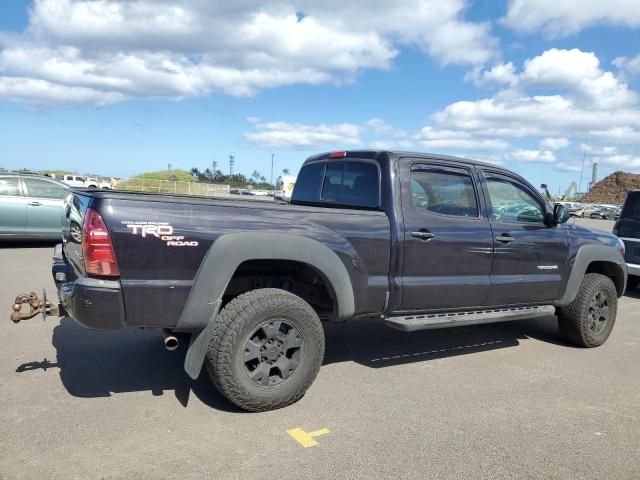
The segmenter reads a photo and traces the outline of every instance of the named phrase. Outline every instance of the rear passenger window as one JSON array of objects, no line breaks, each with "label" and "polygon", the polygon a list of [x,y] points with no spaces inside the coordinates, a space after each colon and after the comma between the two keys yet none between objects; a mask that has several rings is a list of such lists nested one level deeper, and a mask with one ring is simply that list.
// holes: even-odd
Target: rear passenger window
[{"label": "rear passenger window", "polygon": [[470,217],[477,217],[479,213],[473,182],[470,175],[462,171],[432,169],[434,170],[412,170],[410,183],[412,203],[416,208],[443,215]]},{"label": "rear passenger window", "polygon": [[20,196],[20,192],[17,177],[5,177],[0,179],[0,196]]},{"label": "rear passenger window", "polygon": [[25,178],[24,181],[27,187],[28,196],[31,197],[54,199],[63,199],[66,195],[67,191],[64,187],[49,181],[32,178]]}]

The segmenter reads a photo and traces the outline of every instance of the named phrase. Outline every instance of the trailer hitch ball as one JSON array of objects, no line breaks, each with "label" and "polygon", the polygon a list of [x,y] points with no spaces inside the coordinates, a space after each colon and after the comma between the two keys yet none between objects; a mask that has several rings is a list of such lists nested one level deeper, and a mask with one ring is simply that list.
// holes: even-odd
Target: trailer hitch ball
[{"label": "trailer hitch ball", "polygon": [[[23,320],[30,319],[41,313],[44,321],[47,315],[56,314],[57,308],[53,307],[46,297],[46,293],[43,289],[43,297],[41,300],[34,291],[27,294],[21,294],[16,297],[13,307],[13,311],[10,318],[14,323],[18,323]],[[29,311],[22,312],[23,305],[29,305]]]}]

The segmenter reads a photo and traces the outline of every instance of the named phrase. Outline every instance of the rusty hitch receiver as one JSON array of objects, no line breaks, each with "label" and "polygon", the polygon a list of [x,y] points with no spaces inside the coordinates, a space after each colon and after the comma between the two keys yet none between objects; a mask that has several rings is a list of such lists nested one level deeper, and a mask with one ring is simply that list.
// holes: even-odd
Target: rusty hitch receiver
[{"label": "rusty hitch receiver", "polygon": [[[53,306],[50,301],[47,300],[46,293],[44,290],[41,300],[34,291],[27,294],[21,294],[16,297],[11,315],[11,319],[14,323],[18,323],[23,320],[29,320],[41,313],[44,321],[48,315],[58,316],[58,306]],[[29,311],[22,311],[25,304],[29,306]]]}]

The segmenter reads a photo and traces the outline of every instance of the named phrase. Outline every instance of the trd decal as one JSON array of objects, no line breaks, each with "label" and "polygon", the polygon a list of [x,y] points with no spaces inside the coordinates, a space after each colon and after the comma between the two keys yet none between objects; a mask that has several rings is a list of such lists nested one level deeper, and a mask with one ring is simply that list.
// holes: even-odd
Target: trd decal
[{"label": "trd decal", "polygon": [[167,246],[176,247],[194,247],[198,246],[198,241],[185,240],[185,236],[178,235],[174,235],[174,228],[167,222],[130,221],[120,222],[128,227],[133,235],[139,235],[144,238],[149,237],[155,237],[166,243]]}]

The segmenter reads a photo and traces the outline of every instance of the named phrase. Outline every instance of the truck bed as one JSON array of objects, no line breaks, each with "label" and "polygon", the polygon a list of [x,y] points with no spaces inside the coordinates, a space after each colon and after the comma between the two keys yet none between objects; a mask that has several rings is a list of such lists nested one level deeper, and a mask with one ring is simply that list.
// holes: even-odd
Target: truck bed
[{"label": "truck bed", "polygon": [[[74,216],[79,225],[87,209],[91,208],[102,216],[110,234],[120,271],[119,278],[127,314],[126,325],[172,328],[177,324],[198,271],[211,245],[222,235],[245,233],[304,237],[323,244],[336,253],[347,269],[355,288],[356,313],[382,312],[388,287],[388,273],[390,258],[390,224],[385,212],[336,208],[325,208],[259,200],[106,190],[85,191],[74,190],[73,206],[67,214],[70,231]],[[73,265],[78,278],[86,275],[81,259],[81,245],[71,239],[65,245],[65,255]],[[142,234],[142,225],[156,225],[166,235]],[[181,237],[173,244],[164,237]]]}]

